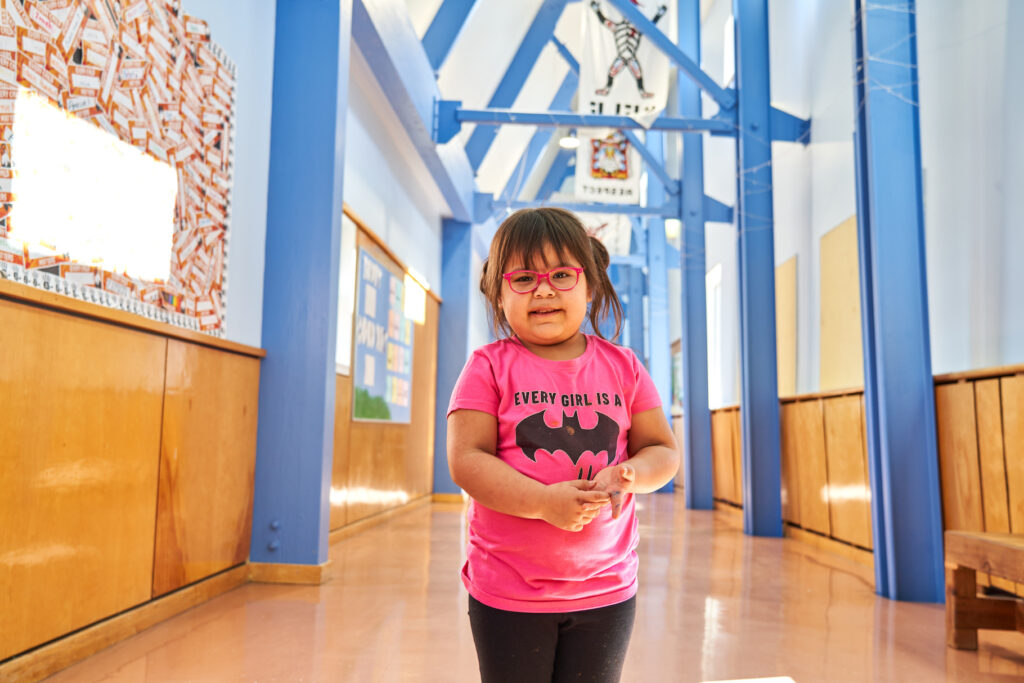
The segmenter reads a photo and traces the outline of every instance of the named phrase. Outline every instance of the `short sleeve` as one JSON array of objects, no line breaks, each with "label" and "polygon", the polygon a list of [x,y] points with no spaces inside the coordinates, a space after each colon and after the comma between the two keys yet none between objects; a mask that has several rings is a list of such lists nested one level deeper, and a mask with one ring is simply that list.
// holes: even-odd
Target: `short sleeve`
[{"label": "short sleeve", "polygon": [[633,401],[630,411],[633,415],[661,406],[661,399],[653,380],[644,366],[635,355],[631,352],[633,368],[636,384]]},{"label": "short sleeve", "polygon": [[447,415],[457,410],[463,409],[476,410],[497,416],[499,411],[500,398],[491,362],[489,358],[478,350],[473,353],[463,369],[453,389],[448,408]]}]

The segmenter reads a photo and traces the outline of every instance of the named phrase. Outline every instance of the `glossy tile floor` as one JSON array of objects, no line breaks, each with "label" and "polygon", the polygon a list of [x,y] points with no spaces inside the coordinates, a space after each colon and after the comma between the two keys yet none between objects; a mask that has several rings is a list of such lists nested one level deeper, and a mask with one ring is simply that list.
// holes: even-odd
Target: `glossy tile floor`
[{"label": "glossy tile floor", "polygon": [[[868,568],[791,540],[746,538],[737,515],[727,512],[684,511],[681,495],[657,494],[641,499],[641,581],[637,620],[623,681],[713,681],[788,676],[798,683],[826,681],[1024,681],[1024,634],[983,632],[978,653],[949,651],[944,645],[944,614],[941,606],[890,602],[873,595]],[[48,679],[59,683],[103,681],[477,681],[475,653],[466,615],[466,596],[458,580],[464,534],[463,513],[459,505],[423,505],[330,547],[334,579],[318,588],[247,584],[98,654]]]}]

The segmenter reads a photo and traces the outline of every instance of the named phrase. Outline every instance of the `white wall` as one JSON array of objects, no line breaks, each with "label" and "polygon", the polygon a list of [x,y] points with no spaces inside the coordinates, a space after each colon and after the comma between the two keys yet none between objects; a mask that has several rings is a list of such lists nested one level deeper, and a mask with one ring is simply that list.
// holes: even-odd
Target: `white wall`
[{"label": "white wall", "polygon": [[220,45],[237,66],[234,180],[231,195],[231,224],[229,237],[228,284],[225,330],[227,340],[255,346],[261,345],[263,283],[269,161],[275,20],[275,2],[271,0],[249,0],[241,12],[237,0],[182,0],[182,10],[209,22],[212,40]]},{"label": "white wall", "polygon": [[1024,250],[1024,209],[1016,199],[1016,189],[1024,186],[1024,135],[1019,128],[1024,97],[1024,6],[1019,2],[1000,0],[966,4],[952,0],[934,0],[918,4],[917,22],[921,135],[933,372],[938,373],[1013,364],[1024,362],[1024,312],[1018,293],[1024,291],[1024,270],[1019,263]]},{"label": "white wall", "polygon": [[[1024,186],[1024,135],[1018,125],[1024,102],[1024,3],[1001,0],[969,4],[953,0],[918,2],[917,28],[927,264],[933,372],[940,373],[1024,362],[1024,309],[1015,293],[1024,291],[1024,270],[1019,263],[1024,250],[1024,207],[1015,198],[1014,189]],[[807,147],[785,143],[773,143],[773,177],[776,265],[794,255],[798,256],[798,393],[808,393],[819,389],[820,327],[820,237],[856,212],[855,175],[852,141],[855,108],[852,69],[852,21],[850,4],[796,0],[770,4],[770,38],[773,105],[812,121],[812,141]],[[735,230],[708,224],[707,267],[723,264],[723,358],[738,358]],[[709,137],[705,144],[706,193],[732,205],[735,201],[734,148],[731,141]],[[724,27],[731,10],[730,0],[716,0],[702,26],[703,68],[721,81]],[[737,371],[728,361],[722,371],[723,404],[738,402]],[[706,98],[705,113],[716,110]]]},{"label": "white wall", "polygon": [[353,43],[352,52],[346,130],[344,200],[367,226],[383,239],[405,265],[424,275],[433,291],[441,291],[441,215],[451,215],[446,203],[425,166],[391,108],[358,48]]},{"label": "white wall", "polygon": [[[797,256],[797,392],[806,393],[818,390],[820,349],[819,248],[821,236],[856,212],[852,137],[853,129],[852,45],[850,31],[850,9],[848,3],[822,3],[811,0],[797,0],[769,5],[770,50],[773,105],[799,117],[812,119],[811,144],[773,142],[773,197],[775,265]],[[739,401],[738,274],[735,228],[709,224],[707,267],[723,264],[723,338],[722,405],[735,404]],[[735,147],[732,140],[709,138],[704,148],[706,193],[735,207]],[[702,28],[704,70],[721,80],[724,46],[724,28],[731,11],[731,1],[718,0],[710,9]]]}]

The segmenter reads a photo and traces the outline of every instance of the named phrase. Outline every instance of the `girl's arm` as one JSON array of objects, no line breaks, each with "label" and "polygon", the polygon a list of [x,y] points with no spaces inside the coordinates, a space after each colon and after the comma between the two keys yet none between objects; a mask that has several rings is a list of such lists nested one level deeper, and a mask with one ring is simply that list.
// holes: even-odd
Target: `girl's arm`
[{"label": "girl's arm", "polygon": [[594,482],[574,480],[545,485],[517,471],[496,456],[497,420],[492,414],[471,410],[456,410],[448,417],[447,448],[449,467],[453,481],[478,502],[495,511],[530,519],[541,519],[557,527],[570,531],[579,531],[596,516],[601,506],[611,501],[607,493],[593,490]]},{"label": "girl's arm", "polygon": [[624,495],[628,493],[648,493],[661,488],[675,476],[679,465],[679,453],[676,441],[662,409],[658,407],[633,415],[627,445],[630,456],[627,462],[601,470],[595,478],[596,488],[608,492],[611,497],[613,517],[618,517]]}]

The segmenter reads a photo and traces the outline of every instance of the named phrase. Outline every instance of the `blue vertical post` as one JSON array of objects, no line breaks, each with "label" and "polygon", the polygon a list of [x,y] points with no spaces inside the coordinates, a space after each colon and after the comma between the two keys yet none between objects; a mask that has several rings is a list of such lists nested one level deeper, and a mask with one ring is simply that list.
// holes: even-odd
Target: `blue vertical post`
[{"label": "blue vertical post", "polygon": [[269,183],[273,189],[268,198],[262,330],[262,344],[268,353],[261,369],[258,431],[250,560],[257,562],[315,565],[326,562],[329,519],[329,496],[333,455],[336,368],[335,363],[344,156],[351,26],[351,2],[297,2],[278,0],[276,12]]},{"label": "blue vertical post", "polygon": [[626,270],[628,281],[629,302],[628,313],[630,324],[628,344],[641,360],[645,358],[644,347],[644,275],[641,268],[634,266],[627,266]]},{"label": "blue vertical post", "polygon": [[[710,415],[708,393],[708,373],[704,191],[703,135],[699,134],[683,134],[682,185],[682,236],[680,262],[683,313],[682,367],[683,451],[682,458],[685,504],[688,509],[713,509],[713,483]],[[679,46],[685,55],[700,64],[700,0],[679,0]],[[686,118],[702,118],[701,92],[698,85],[683,73],[677,79],[679,115]]]},{"label": "blue vertical post", "polygon": [[858,217],[861,252],[862,309],[865,368],[865,394],[876,567],[877,591],[892,599],[933,602],[944,600],[943,543],[933,379],[931,366],[922,193],[916,50],[916,17],[913,0],[877,0],[869,4],[855,0],[855,74],[857,116]]},{"label": "blue vertical post", "polygon": [[767,0],[734,0],[738,126],[737,136],[738,204],[738,243],[740,278],[742,472],[744,532],[753,536],[782,536],[780,440],[775,324],[773,224],[770,111],[770,85]]},{"label": "blue vertical post", "polygon": [[452,391],[469,355],[469,322],[470,298],[477,290],[472,285],[473,228],[471,224],[444,218],[442,225],[442,269],[441,304],[438,331],[437,386],[434,461],[433,493],[457,493],[460,489],[451,478],[447,461],[446,437],[447,433],[447,410]]},{"label": "blue vertical post", "polygon": [[[646,234],[646,250],[648,274],[648,303],[650,314],[648,325],[649,356],[648,369],[658,391],[666,418],[671,425],[671,381],[672,375],[669,321],[667,242],[663,217],[656,217],[645,220]],[[666,200],[668,193],[655,172],[648,172],[647,205],[662,205]],[[646,144],[654,163],[664,165],[664,132],[647,131]],[[674,490],[674,484],[671,480],[660,491],[670,492]]]}]

